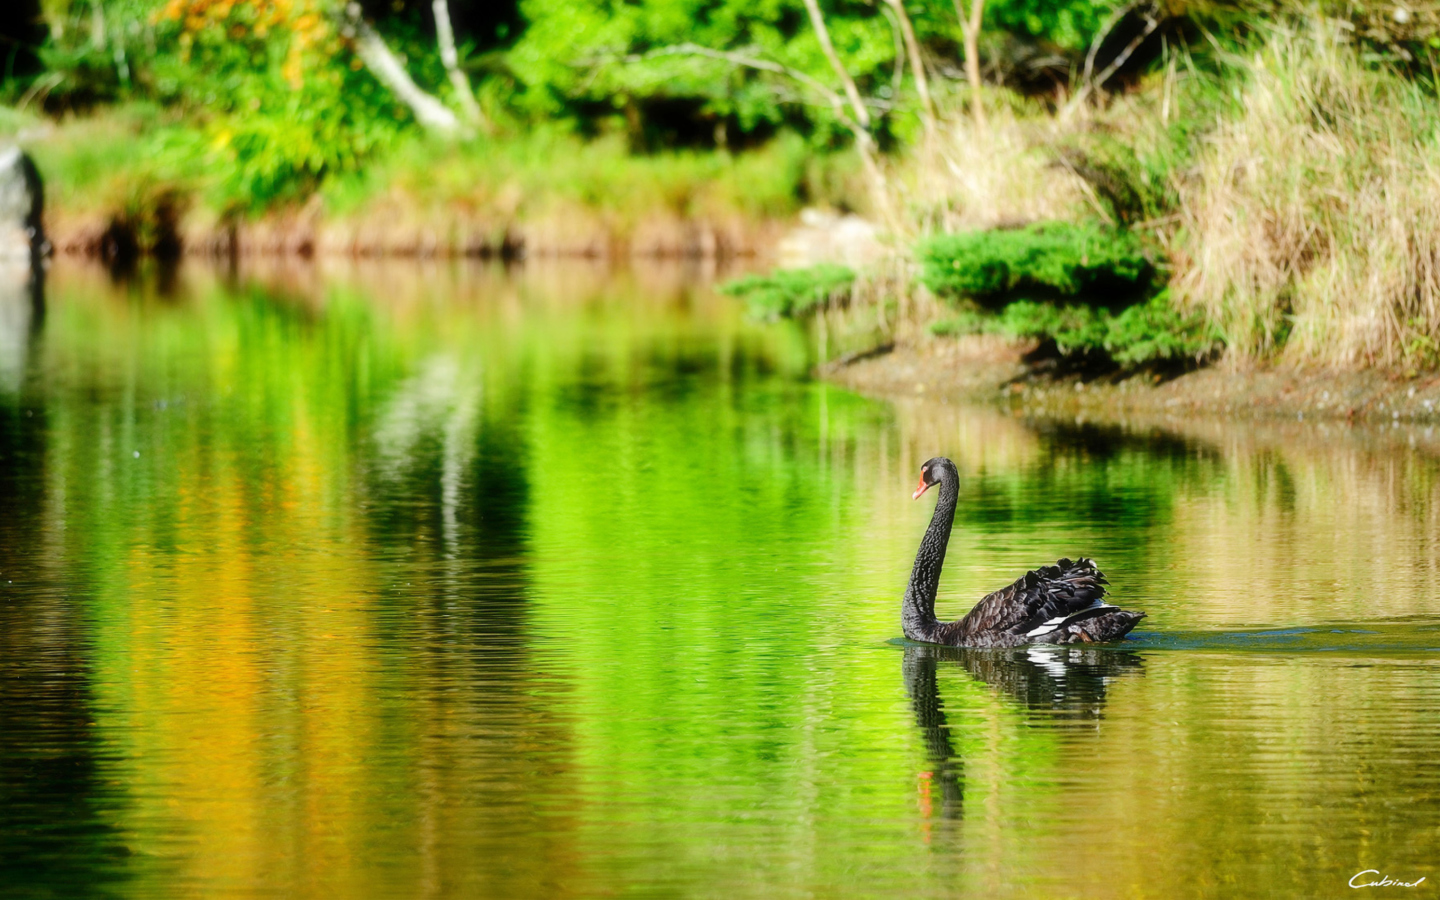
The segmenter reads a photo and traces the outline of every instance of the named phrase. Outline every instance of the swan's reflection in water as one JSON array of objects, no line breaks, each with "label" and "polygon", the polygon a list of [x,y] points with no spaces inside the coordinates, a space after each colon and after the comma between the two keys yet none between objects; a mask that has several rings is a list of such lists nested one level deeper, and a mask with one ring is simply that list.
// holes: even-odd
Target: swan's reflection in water
[{"label": "swan's reflection in water", "polygon": [[1056,721],[1099,718],[1105,703],[1108,685],[1119,676],[1143,670],[1143,661],[1139,655],[1122,650],[1067,646],[1032,646],[1003,651],[955,650],[959,662],[972,676],[1020,702],[1030,710],[1047,712],[1046,719]]},{"label": "swan's reflection in water", "polygon": [[938,678],[940,667],[956,663],[979,681],[1020,702],[1027,709],[1042,714],[1041,719],[1055,724],[1099,719],[1105,702],[1108,685],[1117,678],[1144,670],[1140,655],[1117,649],[1039,646],[1002,650],[980,650],[907,643],[902,664],[905,685],[932,764],[929,772],[922,774],[924,803],[931,806],[938,798],[940,818],[957,819],[963,816],[964,763],[953,742]]},{"label": "swan's reflection in water", "polygon": [[[963,761],[952,744],[950,730],[938,685],[938,667],[943,654],[954,658],[955,651],[950,648],[928,645],[910,644],[905,647],[903,670],[906,689],[925,740],[932,770],[922,774],[922,804],[933,803],[927,792],[938,790],[941,802],[940,817],[944,819],[960,819],[963,814]],[[928,818],[929,809],[922,813]]]}]

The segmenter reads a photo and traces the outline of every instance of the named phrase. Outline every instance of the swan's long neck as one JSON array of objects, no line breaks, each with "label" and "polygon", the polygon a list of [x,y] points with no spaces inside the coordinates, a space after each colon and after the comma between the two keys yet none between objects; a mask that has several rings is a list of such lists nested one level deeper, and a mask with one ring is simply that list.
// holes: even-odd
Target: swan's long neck
[{"label": "swan's long neck", "polygon": [[940,495],[929,526],[922,540],[902,603],[902,623],[905,636],[912,640],[929,641],[938,623],[934,610],[936,596],[958,499],[958,479],[953,472],[944,472],[939,483]]}]

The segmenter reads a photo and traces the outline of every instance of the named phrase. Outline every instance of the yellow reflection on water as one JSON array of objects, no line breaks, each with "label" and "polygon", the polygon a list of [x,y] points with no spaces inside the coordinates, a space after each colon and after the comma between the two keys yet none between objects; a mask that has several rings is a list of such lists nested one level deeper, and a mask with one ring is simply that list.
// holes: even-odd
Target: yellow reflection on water
[{"label": "yellow reflection on water", "polygon": [[[628,892],[709,896],[892,895],[1184,896],[1328,893],[1361,867],[1423,867],[1437,841],[1437,752],[1436,443],[1423,429],[1373,431],[1158,420],[1101,424],[1029,419],[1005,407],[871,401],[805,379],[809,335],[751,324],[696,271],[367,265],[225,274],[190,267],[170,286],[109,284],[100,272],[56,266],[43,334],[27,346],[28,388],[5,401],[4,439],[19,525],[1,524],[6,566],[23,584],[3,614],[7,673],[45,672],[11,695],[39,709],[2,751],[83,757],[98,775],[67,787],[98,812],[94,836],[53,838],[74,879],[116,875],[120,893],[579,897]],[[899,595],[932,502],[908,499],[921,462],[948,454],[966,477],[940,606],[957,617],[982,594],[1059,555],[1099,557],[1120,602],[1151,614],[1123,656],[924,657],[897,645]],[[80,670],[84,690],[50,696],[64,669]],[[1277,632],[1243,646],[1219,639],[1243,627]],[[37,820],[77,815],[36,799]]]}]

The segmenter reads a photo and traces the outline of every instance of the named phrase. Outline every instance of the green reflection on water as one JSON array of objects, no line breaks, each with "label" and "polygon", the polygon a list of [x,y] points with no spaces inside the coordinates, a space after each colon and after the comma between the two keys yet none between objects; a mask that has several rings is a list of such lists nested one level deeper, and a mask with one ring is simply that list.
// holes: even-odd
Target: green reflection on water
[{"label": "green reflection on water", "polygon": [[[694,271],[392,266],[280,269],[235,278],[193,267],[174,280],[112,285],[99,272],[58,265],[43,316],[0,335],[11,354],[0,390],[0,877],[17,896],[278,894],[288,896],[899,895],[1181,896],[1330,893],[1364,867],[1409,880],[1428,874],[1440,836],[1440,744],[1435,453],[1424,431],[1363,433],[1167,421],[1106,425],[1021,419],[999,410],[870,401],[806,380],[806,335],[751,326]],[[966,475],[940,606],[957,616],[982,593],[1059,554],[1099,556],[1122,602],[1152,616],[1127,648],[974,653],[898,644],[898,596],[930,507],[907,500],[919,462],[942,452]]]}]

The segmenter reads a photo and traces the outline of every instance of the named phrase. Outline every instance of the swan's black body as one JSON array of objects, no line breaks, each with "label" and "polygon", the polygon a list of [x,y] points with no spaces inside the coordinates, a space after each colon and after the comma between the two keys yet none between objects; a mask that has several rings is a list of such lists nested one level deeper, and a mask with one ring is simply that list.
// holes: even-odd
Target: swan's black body
[{"label": "swan's black body", "polygon": [[934,605],[959,494],[958,472],[951,460],[934,457],[923,466],[916,498],[938,483],[941,492],[929,528],[923,537],[902,603],[902,623],[905,636],[914,641],[964,647],[1011,647],[1035,643],[1105,642],[1122,639],[1145,615],[1104,604],[1106,579],[1090,559],[1061,559],[1054,565],[1031,571],[1009,586],[984,597],[963,619],[945,624],[936,619]]}]

